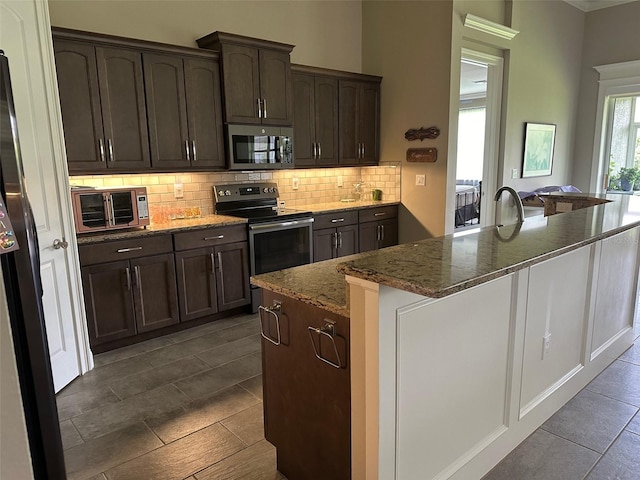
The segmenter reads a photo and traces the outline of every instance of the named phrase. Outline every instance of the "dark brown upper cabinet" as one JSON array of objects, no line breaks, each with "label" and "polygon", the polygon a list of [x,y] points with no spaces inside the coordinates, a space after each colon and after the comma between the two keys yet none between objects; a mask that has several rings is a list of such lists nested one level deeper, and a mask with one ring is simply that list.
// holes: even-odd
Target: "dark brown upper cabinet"
[{"label": "dark brown upper cabinet", "polygon": [[228,123],[253,124],[288,126],[293,124],[293,94],[290,63],[290,54],[294,46],[220,32],[215,32],[197,40],[198,47],[220,51],[222,74],[222,87],[224,102],[224,120]]},{"label": "dark brown upper cabinet", "polygon": [[377,79],[373,81],[339,80],[340,144],[340,155],[339,164],[344,165],[368,165],[377,164],[379,157],[379,129],[380,107],[380,77],[373,77]]},{"label": "dark brown upper cabinet", "polygon": [[144,76],[148,118],[152,168],[163,170],[185,168],[224,168],[225,164],[222,137],[222,118],[220,102],[220,91],[219,68],[217,62],[207,59],[195,59],[176,55],[149,53],[143,53]]},{"label": "dark brown upper cabinet", "polygon": [[141,54],[135,51],[123,48],[112,48],[54,38],[54,48],[69,171],[75,173],[102,171],[109,169],[143,169],[149,167],[150,161]]},{"label": "dark brown upper cabinet", "polygon": [[298,72],[294,70],[292,75],[294,96],[294,150],[296,166],[329,166],[338,164],[338,80],[335,78]]}]

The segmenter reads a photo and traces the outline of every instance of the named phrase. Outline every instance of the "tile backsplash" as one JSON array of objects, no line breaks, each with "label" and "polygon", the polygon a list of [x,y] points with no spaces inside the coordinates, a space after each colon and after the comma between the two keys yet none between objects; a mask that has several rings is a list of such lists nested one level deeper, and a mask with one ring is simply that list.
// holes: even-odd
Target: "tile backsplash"
[{"label": "tile backsplash", "polygon": [[[214,209],[213,185],[239,182],[248,183],[271,181],[277,182],[280,193],[279,199],[285,201],[287,206],[292,207],[320,203],[334,202],[353,196],[354,185],[360,181],[364,183],[363,198],[371,199],[371,189],[379,189],[383,191],[382,200],[400,201],[400,164],[385,164],[377,167],[352,167],[251,172],[253,174],[260,173],[260,180],[250,180],[250,172],[231,172],[203,173],[190,172],[180,173],[76,176],[70,177],[70,184],[100,187],[106,187],[128,185],[139,185],[147,187],[150,211],[153,220],[154,212],[164,207],[178,212],[198,208],[203,215],[212,214]],[[174,184],[182,184],[183,198],[174,198]],[[297,178],[298,188],[294,189],[294,178]],[[338,187],[338,180],[342,180],[342,187]]]}]

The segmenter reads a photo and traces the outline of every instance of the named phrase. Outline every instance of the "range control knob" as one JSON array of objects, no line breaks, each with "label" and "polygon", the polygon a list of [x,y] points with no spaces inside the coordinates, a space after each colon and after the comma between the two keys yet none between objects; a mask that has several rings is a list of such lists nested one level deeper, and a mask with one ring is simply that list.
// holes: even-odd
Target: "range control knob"
[{"label": "range control knob", "polygon": [[221,191],[218,191],[218,196],[223,197],[221,196],[225,196],[225,192],[223,190],[219,190]]},{"label": "range control knob", "polygon": [[263,188],[263,193],[268,193],[269,191],[270,190],[266,187]]},{"label": "range control knob", "polygon": [[226,190],[225,192],[225,196],[229,196],[231,195],[231,191],[230,190]]},{"label": "range control knob", "polygon": [[271,187],[269,189],[270,193],[274,193],[275,192],[275,188]]}]

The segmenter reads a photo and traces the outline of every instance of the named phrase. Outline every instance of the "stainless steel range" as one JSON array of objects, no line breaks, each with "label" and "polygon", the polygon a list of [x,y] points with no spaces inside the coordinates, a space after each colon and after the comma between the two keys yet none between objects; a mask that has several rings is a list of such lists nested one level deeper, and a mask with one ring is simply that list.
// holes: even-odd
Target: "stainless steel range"
[{"label": "stainless steel range", "polygon": [[[248,226],[250,265],[250,275],[256,275],[310,263],[313,259],[313,235],[312,228],[313,220],[312,213],[288,208],[278,208],[278,188],[276,183],[237,184],[220,185],[214,186],[215,212],[219,214],[248,218]],[[260,289],[252,286],[252,311],[256,312],[260,303]]]}]

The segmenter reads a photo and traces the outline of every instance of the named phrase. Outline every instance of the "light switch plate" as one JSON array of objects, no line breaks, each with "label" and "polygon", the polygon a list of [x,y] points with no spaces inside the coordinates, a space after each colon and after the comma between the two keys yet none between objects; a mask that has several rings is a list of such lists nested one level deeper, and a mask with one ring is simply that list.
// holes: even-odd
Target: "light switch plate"
[{"label": "light switch plate", "polygon": [[298,177],[293,177],[292,180],[292,189],[294,190],[298,190],[300,181]]},{"label": "light switch plate", "polygon": [[183,184],[181,183],[175,183],[174,186],[174,196],[176,199],[181,198],[183,198],[184,194]]},{"label": "light switch plate", "polygon": [[426,178],[425,174],[417,174],[415,178],[415,185],[418,186],[425,186],[426,184]]},{"label": "light switch plate", "polygon": [[511,172],[511,178],[513,179],[517,179],[518,177],[518,170],[517,168],[513,168]]}]

